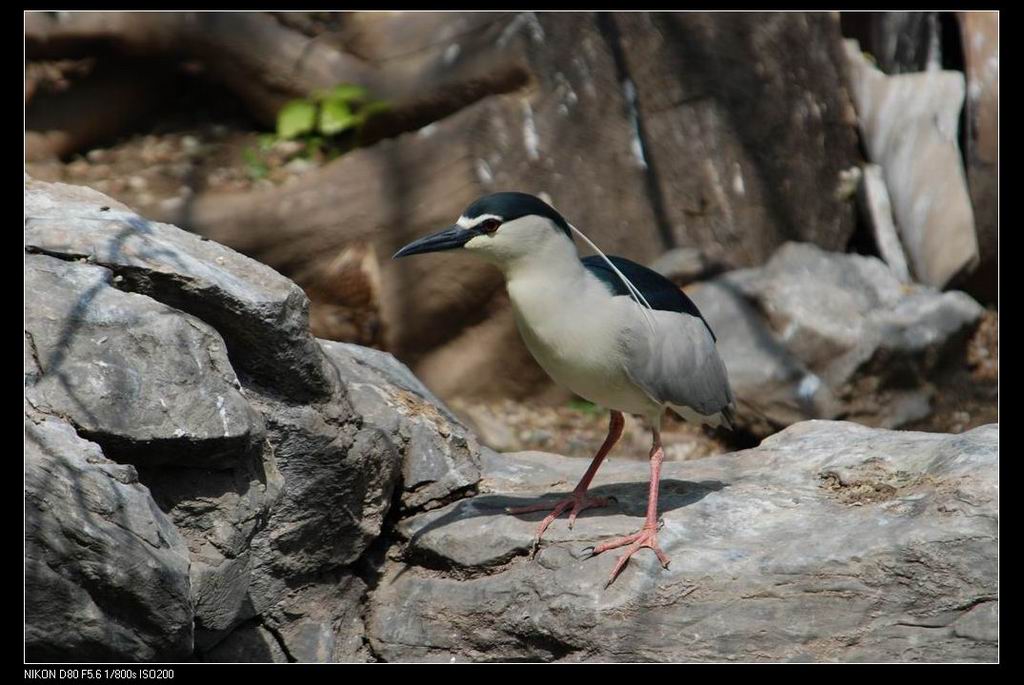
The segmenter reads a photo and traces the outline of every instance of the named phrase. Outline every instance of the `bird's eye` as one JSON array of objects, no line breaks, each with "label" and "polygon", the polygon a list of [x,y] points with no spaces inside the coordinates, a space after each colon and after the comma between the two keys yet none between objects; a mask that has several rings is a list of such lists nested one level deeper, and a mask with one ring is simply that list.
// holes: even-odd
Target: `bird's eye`
[{"label": "bird's eye", "polygon": [[492,233],[496,231],[501,224],[501,222],[495,219],[487,219],[480,225],[480,229],[485,233]]}]

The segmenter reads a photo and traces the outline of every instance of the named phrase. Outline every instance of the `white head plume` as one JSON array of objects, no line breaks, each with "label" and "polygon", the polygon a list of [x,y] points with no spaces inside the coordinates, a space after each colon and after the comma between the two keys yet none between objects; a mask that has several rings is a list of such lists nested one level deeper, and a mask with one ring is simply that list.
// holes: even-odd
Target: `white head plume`
[{"label": "white head plume", "polygon": [[648,311],[654,309],[639,290],[612,262],[585,234],[569,222],[570,229],[577,235],[601,257],[614,272],[626,287],[634,301],[639,306],[644,317],[651,329],[652,333],[654,332],[654,326]]}]

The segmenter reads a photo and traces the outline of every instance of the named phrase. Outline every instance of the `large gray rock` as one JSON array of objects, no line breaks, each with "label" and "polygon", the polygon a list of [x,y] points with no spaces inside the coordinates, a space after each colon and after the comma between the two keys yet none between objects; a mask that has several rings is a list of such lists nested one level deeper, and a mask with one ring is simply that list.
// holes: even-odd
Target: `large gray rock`
[{"label": "large gray rock", "polygon": [[68,422],[32,412],[25,420],[25,507],[26,657],[31,661],[171,661],[187,659],[193,648],[193,616],[189,578],[189,555],[185,542],[167,516],[156,506],[147,488],[139,482],[135,468],[108,460],[98,445],[80,438]]},{"label": "large gray rock", "polygon": [[385,433],[393,444],[402,446],[403,454],[401,504],[408,508],[431,508],[473,488],[480,479],[478,459],[479,448],[475,436],[402,364],[389,354],[350,344],[321,341],[322,346],[338,369],[354,408],[362,417],[365,424],[373,425]]},{"label": "large gray rock", "polygon": [[801,418],[848,418],[873,426],[894,428],[929,415],[934,388],[930,380],[943,363],[963,352],[966,335],[982,316],[982,307],[963,292],[938,292],[926,286],[903,284],[887,266],[877,258],[826,252],[810,244],[789,243],[781,248],[764,267],[730,272],[711,282],[687,290],[716,333],[738,402],[741,424],[761,436]]},{"label": "large gray rock", "polygon": [[882,166],[898,228],[917,280],[941,289],[955,279],[970,274],[979,264],[979,249],[972,206],[957,139],[959,118],[965,95],[965,78],[961,72],[932,70],[925,72],[887,76],[869,63],[855,41],[848,41],[846,47],[850,68],[851,91],[858,113],[860,128],[870,160]]},{"label": "large gray rock", "polygon": [[362,613],[366,584],[342,569],[358,561],[381,533],[393,501],[406,510],[436,507],[472,490],[479,480],[479,447],[471,433],[391,354],[352,345],[319,340],[345,387],[345,401],[293,405],[251,392],[250,401],[262,412],[285,486],[264,528],[255,534],[249,547],[253,560],[253,579],[246,598],[249,605],[275,633],[292,661],[365,661],[371,659],[364,645]]},{"label": "large gray rock", "polygon": [[346,572],[325,575],[315,583],[295,588],[265,616],[265,625],[274,630],[291,661],[317,663],[366,662],[372,659],[365,645],[363,615],[367,585],[358,577]]},{"label": "large gray rock", "polygon": [[268,267],[224,247],[170,225],[151,223],[121,204],[89,188],[38,182],[30,179],[25,182],[25,248],[67,259],[82,258],[107,267],[123,278],[122,288],[141,293],[206,321],[222,334],[237,368],[280,393],[302,400],[330,393],[330,371],[308,329],[308,301],[300,288]]},{"label": "large gray rock", "polygon": [[688,292],[716,334],[718,350],[726,364],[730,383],[738,402],[737,418],[740,426],[756,435],[765,436],[784,426],[812,417],[833,417],[838,411],[838,403],[831,390],[794,354],[771,331],[765,323],[759,310],[730,279],[724,277],[689,288]]},{"label": "large gray rock", "polygon": [[253,663],[285,663],[289,661],[284,650],[271,631],[258,624],[247,624],[234,631],[205,655],[206,661],[232,663],[240,662]]},{"label": "large gray rock", "polygon": [[258,415],[247,405],[219,334],[201,321],[147,297],[118,290],[109,269],[37,255],[26,256],[26,288],[32,303],[26,307],[26,331],[42,376],[26,390],[28,402],[42,411],[68,417],[81,432],[103,442],[113,455],[137,463],[172,463],[180,465],[222,466],[237,457],[262,432]]},{"label": "large gray rock", "polygon": [[997,658],[998,426],[990,425],[959,435],[894,432],[849,423],[813,421],[793,426],[754,449],[695,461],[665,463],[662,474],[660,544],[673,560],[665,571],[649,551],[641,551],[607,591],[603,587],[616,558],[615,551],[588,559],[584,547],[638,529],[645,509],[647,468],[642,462],[609,462],[594,480],[593,492],[618,497],[618,507],[584,512],[571,532],[563,519],[552,524],[534,561],[527,554],[539,514],[508,516],[502,509],[554,492],[567,493],[580,474],[580,461],[539,453],[487,454],[484,463],[486,493],[408,518],[397,528],[406,545],[386,567],[372,598],[366,626],[373,652],[386,661],[517,660],[604,661],[993,661]]},{"label": "large gray rock", "polygon": [[154,498],[160,507],[167,512],[187,542],[191,559],[190,572],[195,619],[195,643],[198,650],[206,650],[238,625],[257,614],[251,598],[254,559],[250,548],[253,536],[264,526],[283,486],[283,478],[278,470],[272,449],[264,434],[263,449],[242,455],[229,468],[213,469],[139,466],[140,478],[150,484]]},{"label": "large gray rock", "polygon": [[902,283],[911,281],[910,272],[892,213],[891,202],[881,166],[875,164],[868,164],[863,167],[862,177],[858,189],[858,200],[861,210],[871,229],[879,254]]},{"label": "large gray rock", "polygon": [[[157,593],[145,572],[128,570],[111,579],[87,568],[82,574],[99,585],[79,581],[73,560],[52,579],[38,559],[62,559],[67,545],[53,534],[30,532],[32,573],[28,603],[32,650],[53,659],[110,658],[141,660],[169,656],[365,660],[360,615],[364,587],[349,571],[381,533],[409,448],[353,410],[336,369],[305,326],[306,299],[296,286],[268,268],[167,225],[149,224],[95,191],[26,180],[26,272],[31,302],[26,308],[25,355],[26,414],[69,422],[68,458],[93,463],[93,451],[124,464],[115,468],[148,486],[140,489],[181,559],[181,575]],[[117,605],[119,584],[92,609],[61,584],[105,589],[134,575],[148,600],[137,600],[124,589],[125,606]],[[96,544],[88,564],[132,562],[134,551],[126,542],[124,551]],[[109,488],[90,494],[97,511],[121,512],[123,495]],[[187,614],[183,620],[172,606],[159,621],[145,601],[168,603],[165,595],[180,591]],[[124,521],[125,533],[151,539],[153,524],[136,514]],[[85,527],[75,540],[88,540],[91,522],[68,515],[66,528]],[[114,611],[115,629],[95,618]],[[107,648],[96,631],[113,633]],[[181,618],[183,634],[168,635]],[[45,478],[32,477],[30,492]],[[267,643],[267,629],[281,638]],[[396,382],[408,385],[408,370]],[[425,397],[416,408],[433,407]],[[375,420],[386,423],[382,408]]]},{"label": "large gray rock", "polygon": [[250,549],[254,557],[254,579],[249,598],[256,612],[263,614],[283,599],[297,583],[307,583],[355,562],[380,533],[398,480],[401,458],[397,449],[381,431],[371,426],[356,428],[355,418],[347,405],[340,402],[306,405],[292,405],[253,395],[252,400],[267,418],[268,439],[275,448],[275,460],[284,480],[283,489],[264,527],[252,539]]},{"label": "large gray rock", "polygon": [[91,264],[64,261],[43,255],[26,256],[26,283],[35,300],[26,310],[27,347],[37,368],[26,374],[26,401],[38,411],[68,418],[79,434],[101,443],[108,457],[134,465],[158,505],[168,514],[188,545],[196,644],[202,649],[212,639],[253,615],[247,592],[251,563],[247,546],[276,496],[281,484],[260,415],[248,404],[220,335],[206,323],[146,296],[119,290],[120,284],[108,269]]}]

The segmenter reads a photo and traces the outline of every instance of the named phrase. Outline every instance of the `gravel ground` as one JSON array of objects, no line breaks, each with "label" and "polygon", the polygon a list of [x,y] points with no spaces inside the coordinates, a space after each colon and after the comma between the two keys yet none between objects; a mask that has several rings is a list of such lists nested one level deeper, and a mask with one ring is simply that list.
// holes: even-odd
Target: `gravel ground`
[{"label": "gravel ground", "polygon": [[[471,426],[484,444],[498,451],[538,450],[576,457],[592,458],[607,434],[609,415],[607,411],[581,401],[555,407],[509,400],[491,403],[467,402],[456,399],[449,402],[452,410]],[[733,450],[722,434],[688,424],[667,414],[663,424],[662,437],[667,460],[682,461],[724,453]],[[627,415],[622,439],[612,452],[612,457],[647,460],[651,444],[650,428],[638,418]]]},{"label": "gravel ground", "polygon": [[933,412],[927,419],[906,426],[907,429],[934,432],[960,433],[985,424],[998,422],[998,311],[987,308],[978,327],[968,342],[965,357],[961,363],[936,380],[936,391],[933,401]]}]

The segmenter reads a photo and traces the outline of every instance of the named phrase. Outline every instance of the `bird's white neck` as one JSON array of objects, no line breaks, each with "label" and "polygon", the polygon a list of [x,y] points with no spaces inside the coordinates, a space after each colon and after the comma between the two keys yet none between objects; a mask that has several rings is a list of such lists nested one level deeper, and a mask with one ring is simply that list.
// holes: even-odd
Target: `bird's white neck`
[{"label": "bird's white neck", "polygon": [[545,241],[526,254],[509,259],[498,264],[505,275],[507,282],[528,280],[540,284],[550,283],[551,287],[556,287],[560,284],[577,281],[584,276],[585,270],[579,259],[575,245],[570,241],[559,236],[554,239]]},{"label": "bird's white neck", "polygon": [[540,250],[535,250],[524,259],[507,261],[502,267],[505,274],[508,293],[524,336],[535,335],[551,346],[560,347],[579,335],[586,335],[590,325],[599,323],[582,314],[597,312],[611,296],[602,284],[587,271],[579,259],[574,245],[567,240],[549,242]]}]

